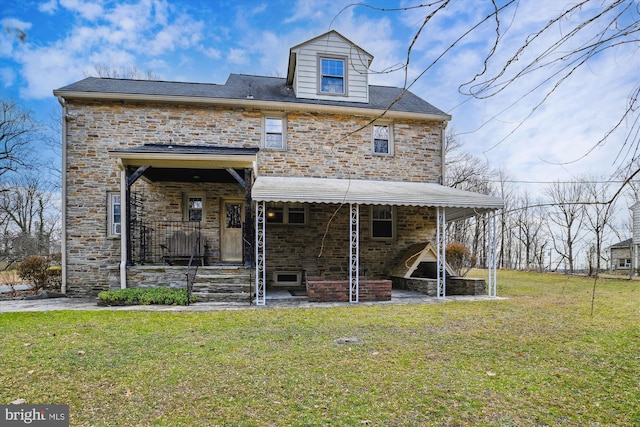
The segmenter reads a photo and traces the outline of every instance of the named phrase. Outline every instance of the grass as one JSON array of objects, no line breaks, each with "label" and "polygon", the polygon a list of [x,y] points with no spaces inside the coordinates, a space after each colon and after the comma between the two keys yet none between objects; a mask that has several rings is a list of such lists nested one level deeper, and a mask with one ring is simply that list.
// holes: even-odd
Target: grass
[{"label": "grass", "polygon": [[[621,280],[598,281],[594,314],[590,316],[592,280],[531,273],[498,272],[499,294],[508,300],[412,305],[347,306],[335,308],[267,309],[209,312],[155,312],[117,311],[26,313],[0,313],[0,344],[3,367],[0,371],[0,402],[4,404],[22,397],[32,404],[70,404],[71,426],[201,426],[450,425],[524,426],[529,425],[640,425],[640,284]],[[361,343],[337,344],[336,338],[359,338]]]}]

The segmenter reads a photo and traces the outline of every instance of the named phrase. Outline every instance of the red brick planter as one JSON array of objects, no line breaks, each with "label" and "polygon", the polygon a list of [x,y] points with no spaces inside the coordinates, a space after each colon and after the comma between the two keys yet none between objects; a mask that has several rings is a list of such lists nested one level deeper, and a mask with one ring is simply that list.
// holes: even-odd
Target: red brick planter
[{"label": "red brick planter", "polygon": [[[308,280],[307,287],[308,298],[310,302],[349,302],[349,281],[345,280]],[[359,301],[389,301],[391,298],[392,280],[359,280]]]}]

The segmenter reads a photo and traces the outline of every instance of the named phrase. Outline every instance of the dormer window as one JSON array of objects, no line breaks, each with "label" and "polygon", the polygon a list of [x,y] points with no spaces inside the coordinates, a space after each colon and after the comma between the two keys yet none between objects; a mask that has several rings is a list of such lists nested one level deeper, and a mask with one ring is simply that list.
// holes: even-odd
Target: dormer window
[{"label": "dormer window", "polygon": [[334,58],[320,57],[319,63],[320,93],[346,95],[346,76],[345,72],[346,68],[346,59],[338,58]]}]

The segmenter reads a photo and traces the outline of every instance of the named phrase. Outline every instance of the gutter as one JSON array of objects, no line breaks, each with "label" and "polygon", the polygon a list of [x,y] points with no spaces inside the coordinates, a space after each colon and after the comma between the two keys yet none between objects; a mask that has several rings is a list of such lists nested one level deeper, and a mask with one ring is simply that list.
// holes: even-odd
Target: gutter
[{"label": "gutter", "polygon": [[58,96],[58,101],[62,107],[62,142],[62,158],[61,177],[62,181],[61,186],[61,217],[62,226],[61,233],[62,237],[61,242],[61,293],[66,294],[67,286],[67,248],[66,205],[67,183],[66,177],[67,149],[67,108],[65,100],[62,96]]},{"label": "gutter", "polygon": [[77,99],[132,101],[183,103],[201,104],[257,108],[266,110],[322,112],[367,116],[376,116],[383,115],[387,118],[447,121],[451,120],[451,115],[445,114],[431,114],[397,111],[389,111],[382,109],[377,109],[361,107],[343,106],[309,103],[273,101],[249,99],[216,98],[184,96],[137,94],[94,92],[64,91],[56,90],[53,95]]}]

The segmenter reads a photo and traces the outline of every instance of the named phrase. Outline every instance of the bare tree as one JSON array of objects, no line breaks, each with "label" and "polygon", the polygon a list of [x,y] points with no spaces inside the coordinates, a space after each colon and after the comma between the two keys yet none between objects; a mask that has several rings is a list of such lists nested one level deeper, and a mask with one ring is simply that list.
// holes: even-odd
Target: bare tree
[{"label": "bare tree", "polygon": [[568,267],[568,273],[573,274],[575,270],[575,250],[576,242],[580,237],[584,219],[585,199],[585,180],[565,183],[555,182],[551,184],[545,189],[545,193],[553,206],[549,209],[550,233],[553,245],[553,249],[560,257],[559,262],[567,261]]},{"label": "bare tree", "polygon": [[59,210],[53,205],[53,193],[48,190],[40,175],[24,175],[17,175],[5,184],[0,193],[0,218],[4,233],[4,256],[10,258],[20,258],[27,255],[44,254],[50,254],[52,245],[59,223]]},{"label": "bare tree", "polygon": [[30,162],[31,147],[35,141],[39,136],[39,127],[30,114],[22,109],[18,104],[13,101],[7,100],[0,100],[0,177],[9,172],[14,172],[21,168],[26,168],[32,166]]},{"label": "bare tree", "polygon": [[517,264],[521,268],[529,270],[534,269],[541,269],[543,266],[543,258],[544,250],[547,245],[545,231],[546,213],[541,203],[532,201],[529,193],[525,191],[520,198],[516,200],[515,219],[516,231],[515,238],[520,242],[520,251],[517,252],[518,260]]},{"label": "bare tree", "polygon": [[[480,37],[485,39],[489,25],[492,36],[484,50],[476,51],[482,58],[480,68],[468,81],[459,83],[459,92],[475,99],[487,99],[511,90],[518,92],[523,87],[530,88],[523,94],[519,94],[518,102],[528,100],[529,113],[505,138],[495,143],[494,148],[515,132],[563,86],[569,83],[579,70],[589,68],[594,60],[628,47],[636,52],[640,33],[640,10],[636,0],[580,0],[557,5],[553,17],[542,22],[527,36],[515,43],[507,35],[510,28],[519,25],[521,21],[529,21],[527,17],[518,14],[520,0],[475,2],[474,7],[480,11],[485,5],[490,10],[484,15],[480,14],[451,38],[426,66],[410,77],[410,66],[415,47],[422,36],[441,32],[438,18],[448,19],[453,5],[452,0],[437,0],[417,5],[397,8],[378,7],[364,3],[351,3],[338,14],[351,7],[364,7],[384,13],[403,11],[422,16],[422,21],[408,45],[404,62],[379,73],[404,70],[404,87],[407,91],[419,80],[440,63],[459,46]],[[629,93],[627,105],[620,111],[619,120],[614,121],[601,138],[590,143],[581,155],[583,157],[605,144],[618,131],[624,134],[617,165],[628,179],[640,173],[636,160],[640,160],[640,78]],[[619,66],[607,78],[612,81],[628,80],[635,71],[625,66]],[[512,107],[506,105],[503,112]],[[402,95],[390,104],[395,104]],[[430,32],[432,22],[435,29]]]},{"label": "bare tree", "polygon": [[588,203],[585,206],[586,228],[592,233],[588,259],[589,263],[589,275],[597,277],[601,268],[602,253],[605,231],[611,228],[611,221],[615,213],[616,202],[611,197],[612,190],[610,183],[594,178],[589,178],[585,185],[585,191]]},{"label": "bare tree", "polygon": [[100,77],[103,78],[125,79],[142,80],[163,80],[160,75],[148,70],[144,71],[134,66],[118,66],[103,64],[96,64],[92,72],[88,73],[88,76]]}]

